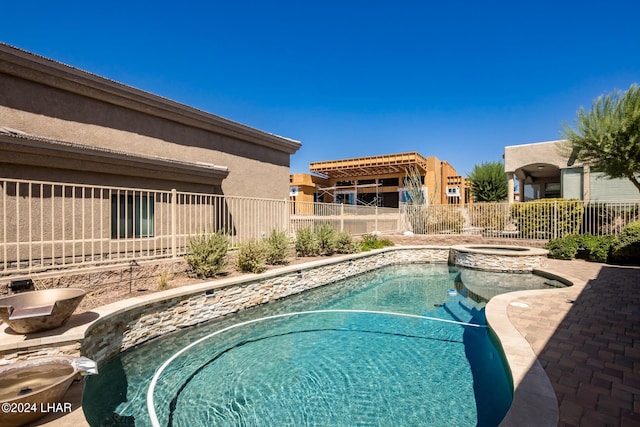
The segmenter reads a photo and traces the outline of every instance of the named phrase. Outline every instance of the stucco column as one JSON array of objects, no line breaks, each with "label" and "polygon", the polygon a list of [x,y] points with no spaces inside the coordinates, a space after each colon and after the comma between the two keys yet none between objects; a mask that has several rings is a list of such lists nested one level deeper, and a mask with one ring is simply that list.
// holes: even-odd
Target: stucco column
[{"label": "stucco column", "polygon": [[525,190],[525,181],[522,179],[518,179],[519,185],[519,200],[520,202],[524,202],[525,198],[524,194]]},{"label": "stucco column", "polygon": [[514,186],[513,173],[508,171],[507,175],[508,183],[508,203],[511,204],[514,202]]}]

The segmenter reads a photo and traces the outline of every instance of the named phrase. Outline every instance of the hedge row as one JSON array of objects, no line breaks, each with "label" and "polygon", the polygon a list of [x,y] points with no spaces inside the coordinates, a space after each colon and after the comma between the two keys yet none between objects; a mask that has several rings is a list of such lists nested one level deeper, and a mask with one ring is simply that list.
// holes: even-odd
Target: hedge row
[{"label": "hedge row", "polygon": [[578,232],[583,220],[584,210],[583,201],[575,199],[542,199],[523,203],[513,204],[511,207],[511,218],[516,221],[516,225],[518,229],[520,238],[539,238],[542,236],[548,236],[552,232],[557,236],[564,236],[570,234],[574,234]]},{"label": "hedge row", "polygon": [[580,256],[590,261],[597,262],[606,262],[618,264],[627,264],[640,265],[640,221],[636,221],[629,224],[623,228],[619,235],[614,235],[594,236],[590,234],[569,234],[561,238],[551,240],[544,246],[549,252],[549,257],[559,259],[569,260]]},{"label": "hedge row", "polygon": [[[336,253],[347,254],[394,245],[389,239],[380,239],[375,235],[364,235],[361,242],[356,242],[351,234],[347,232],[336,232],[330,224],[324,224],[313,230],[309,228],[300,229],[296,234],[295,247],[296,255],[300,257],[328,256]],[[243,272],[259,273],[265,270],[267,265],[287,264],[290,253],[290,242],[288,236],[282,231],[273,231],[265,240],[252,240],[241,244],[238,248],[235,264],[236,269]],[[214,277],[223,272],[227,265],[227,255],[229,244],[227,236],[222,233],[212,233],[195,237],[190,240],[185,258],[192,271],[197,277],[204,278]]]}]

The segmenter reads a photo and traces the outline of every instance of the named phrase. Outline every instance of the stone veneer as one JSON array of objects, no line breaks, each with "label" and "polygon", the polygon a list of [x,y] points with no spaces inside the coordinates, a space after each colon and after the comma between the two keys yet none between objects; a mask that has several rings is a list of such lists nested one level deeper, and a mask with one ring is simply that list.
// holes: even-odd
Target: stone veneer
[{"label": "stone veneer", "polygon": [[519,272],[525,272],[529,273],[544,266],[548,251],[543,249],[508,246],[472,245],[457,245],[451,247],[449,259],[450,264],[481,270],[518,273]]},{"label": "stone veneer", "polygon": [[12,280],[32,279],[38,289],[48,289],[64,287],[81,288],[92,294],[96,299],[102,294],[108,293],[123,283],[131,282],[135,288],[156,288],[162,273],[167,274],[168,279],[181,276],[185,276],[190,266],[181,258],[177,260],[169,260],[139,261],[135,266],[117,265],[112,265],[90,268],[82,268],[75,270],[63,270],[44,272],[32,275],[18,275],[0,278],[0,297],[7,296],[11,294],[7,286]]},{"label": "stone veneer", "polygon": [[397,247],[296,266],[292,266],[254,276],[249,281],[246,276],[233,279],[216,281],[174,289],[152,295],[143,301],[105,315],[90,325],[85,334],[81,349],[83,355],[101,363],[134,346],[175,331],[307,290],[388,265],[415,262],[448,262],[449,247],[427,247],[403,248]]}]

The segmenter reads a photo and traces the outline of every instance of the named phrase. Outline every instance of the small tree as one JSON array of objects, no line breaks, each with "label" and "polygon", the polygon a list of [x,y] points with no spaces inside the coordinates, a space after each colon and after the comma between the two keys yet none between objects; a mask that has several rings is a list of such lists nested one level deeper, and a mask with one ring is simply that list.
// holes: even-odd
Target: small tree
[{"label": "small tree", "polygon": [[607,95],[600,96],[593,102],[591,110],[587,112],[581,107],[574,122],[575,128],[565,124],[561,134],[569,142],[564,151],[570,151],[571,155],[585,164],[591,166],[595,171],[602,172],[612,178],[628,178],[640,192],[640,87],[634,83],[626,92],[615,91]]},{"label": "small tree", "polygon": [[404,186],[405,192],[407,193],[408,197],[407,203],[418,205],[425,205],[428,203],[427,198],[425,195],[423,183],[423,178],[418,167],[412,166],[405,171]]},{"label": "small tree", "polygon": [[508,179],[504,169],[503,162],[486,162],[479,165],[475,165],[474,168],[467,178],[471,183],[472,192],[474,199],[479,202],[499,202],[507,199],[508,191]]},{"label": "small tree", "polygon": [[407,198],[404,210],[410,224],[413,232],[417,234],[424,234],[426,229],[425,225],[428,218],[428,210],[427,212],[428,201],[424,189],[422,176],[417,166],[412,166],[405,171],[404,186]]}]

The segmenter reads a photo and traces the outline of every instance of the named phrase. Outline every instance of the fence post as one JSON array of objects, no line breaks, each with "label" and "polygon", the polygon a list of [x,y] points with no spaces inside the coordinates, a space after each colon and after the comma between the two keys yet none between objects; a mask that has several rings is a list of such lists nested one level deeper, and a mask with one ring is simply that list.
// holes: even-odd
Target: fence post
[{"label": "fence post", "polygon": [[379,231],[378,220],[378,216],[379,212],[377,204],[375,207],[375,231]]},{"label": "fence post", "polygon": [[340,232],[343,232],[344,230],[344,203],[341,203],[340,206]]},{"label": "fence post", "polygon": [[558,200],[554,201],[553,224],[553,239],[558,238]]},{"label": "fence post", "polygon": [[291,215],[292,205],[294,202],[289,199],[284,198],[284,205],[283,210],[284,208],[283,225],[283,231],[286,232],[287,236],[291,235],[292,228],[291,223]]},{"label": "fence post", "polygon": [[172,258],[177,258],[177,190],[172,188],[171,193],[171,242]]}]

